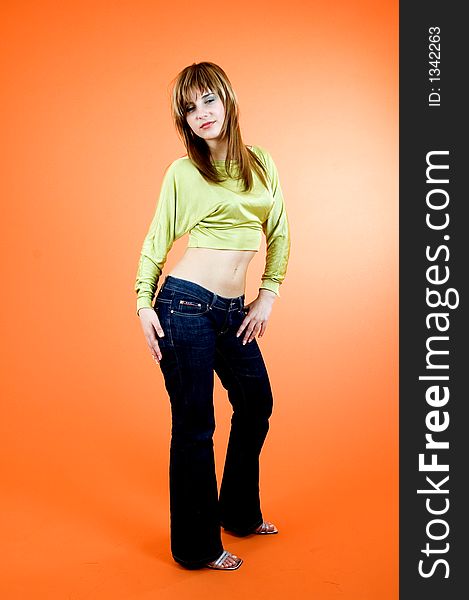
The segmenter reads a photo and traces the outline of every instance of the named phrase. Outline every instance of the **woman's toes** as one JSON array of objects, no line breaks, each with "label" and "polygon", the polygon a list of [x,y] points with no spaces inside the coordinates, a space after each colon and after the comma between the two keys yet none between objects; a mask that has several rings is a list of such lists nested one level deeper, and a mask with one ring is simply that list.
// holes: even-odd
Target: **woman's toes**
[{"label": "woman's toes", "polygon": [[234,566],[237,562],[237,556],[230,553],[230,555],[225,558],[222,564],[223,567],[229,567]]}]

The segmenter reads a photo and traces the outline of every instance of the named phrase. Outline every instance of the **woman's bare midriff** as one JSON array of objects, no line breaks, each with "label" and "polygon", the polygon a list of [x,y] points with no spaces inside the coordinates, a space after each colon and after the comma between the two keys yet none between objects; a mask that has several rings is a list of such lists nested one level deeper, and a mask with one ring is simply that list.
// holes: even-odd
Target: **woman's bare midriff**
[{"label": "woman's bare midriff", "polygon": [[172,276],[188,280],[198,284],[221,296],[228,297],[237,297],[245,293],[246,278],[248,265],[257,251],[243,250],[226,250],[207,248],[188,247],[181,259],[168,274]]}]

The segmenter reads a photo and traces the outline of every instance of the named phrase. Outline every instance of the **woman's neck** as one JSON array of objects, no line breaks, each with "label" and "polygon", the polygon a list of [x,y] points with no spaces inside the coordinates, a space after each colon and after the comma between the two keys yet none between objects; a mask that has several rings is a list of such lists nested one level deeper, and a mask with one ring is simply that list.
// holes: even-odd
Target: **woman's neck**
[{"label": "woman's neck", "polygon": [[225,161],[227,152],[227,141],[210,140],[206,140],[208,146],[213,160]]}]

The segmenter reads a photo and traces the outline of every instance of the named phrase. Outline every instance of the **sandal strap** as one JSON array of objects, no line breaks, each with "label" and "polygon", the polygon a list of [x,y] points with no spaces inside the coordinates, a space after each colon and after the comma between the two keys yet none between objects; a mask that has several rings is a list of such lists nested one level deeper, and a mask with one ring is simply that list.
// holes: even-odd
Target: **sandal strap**
[{"label": "sandal strap", "polygon": [[220,556],[219,558],[214,561],[213,562],[214,565],[220,566],[224,561],[229,554],[229,552],[225,550],[224,550]]},{"label": "sandal strap", "polygon": [[[262,524],[258,526],[257,530],[260,532],[266,532],[270,530],[270,528],[273,524],[269,522],[263,521],[263,523]],[[275,526],[274,524],[274,529],[276,529]]]}]

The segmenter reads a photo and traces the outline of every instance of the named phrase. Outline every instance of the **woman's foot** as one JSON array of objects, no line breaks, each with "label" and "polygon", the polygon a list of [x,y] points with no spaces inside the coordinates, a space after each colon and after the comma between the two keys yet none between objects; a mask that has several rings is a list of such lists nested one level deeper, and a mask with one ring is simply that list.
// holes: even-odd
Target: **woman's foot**
[{"label": "woman's foot", "polygon": [[276,526],[272,523],[268,521],[263,521],[263,523],[258,527],[254,530],[254,533],[259,534],[271,534],[278,533]]},{"label": "woman's foot", "polygon": [[225,550],[221,554],[217,559],[206,564],[205,566],[211,568],[221,570],[234,570],[240,567],[243,561],[242,559],[231,553]]}]

